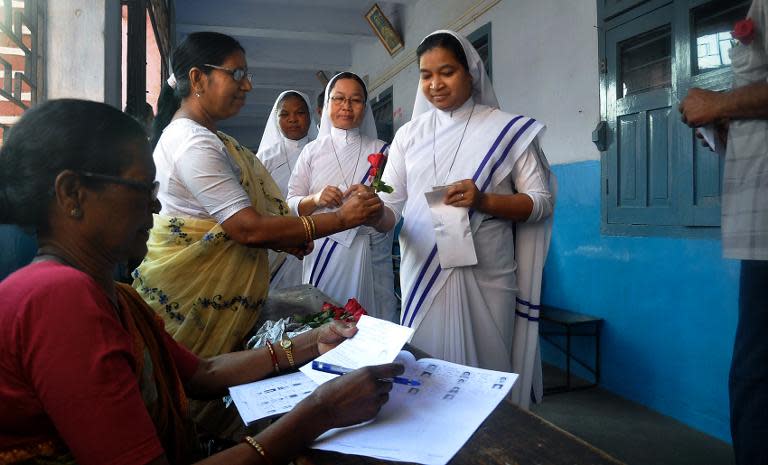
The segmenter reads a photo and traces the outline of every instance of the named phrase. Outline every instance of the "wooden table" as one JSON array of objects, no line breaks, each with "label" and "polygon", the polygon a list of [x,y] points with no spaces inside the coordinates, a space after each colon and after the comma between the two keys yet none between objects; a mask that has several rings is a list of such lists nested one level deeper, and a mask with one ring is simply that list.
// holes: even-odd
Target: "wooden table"
[{"label": "wooden table", "polygon": [[[622,465],[620,462],[578,438],[535,415],[503,400],[449,463],[453,465],[578,465],[582,464],[597,465]],[[303,286],[272,293],[261,319],[274,319],[296,313],[302,314],[317,311],[327,297],[311,286]],[[404,462],[390,462],[367,457],[308,449],[305,453],[295,460],[296,465],[361,465],[404,464]],[[418,359],[429,356],[414,346],[406,345],[406,349],[412,352]]]}]

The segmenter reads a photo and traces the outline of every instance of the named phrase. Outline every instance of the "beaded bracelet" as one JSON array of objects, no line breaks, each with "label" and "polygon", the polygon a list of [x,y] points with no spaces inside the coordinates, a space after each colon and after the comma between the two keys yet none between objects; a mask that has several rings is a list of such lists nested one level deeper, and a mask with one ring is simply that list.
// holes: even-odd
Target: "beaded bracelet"
[{"label": "beaded bracelet", "polygon": [[252,436],[246,436],[242,439],[255,449],[268,465],[272,465],[272,463],[267,456],[263,448]]},{"label": "beaded bracelet", "polygon": [[273,369],[276,374],[280,372],[278,361],[275,351],[271,342],[267,341],[266,344],[265,344],[270,354],[271,360],[273,364]]}]

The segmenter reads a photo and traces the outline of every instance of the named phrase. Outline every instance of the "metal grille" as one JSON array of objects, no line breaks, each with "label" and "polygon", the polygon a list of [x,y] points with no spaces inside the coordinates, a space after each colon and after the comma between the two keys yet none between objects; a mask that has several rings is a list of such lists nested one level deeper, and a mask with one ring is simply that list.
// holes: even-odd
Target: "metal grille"
[{"label": "metal grille", "polygon": [[0,129],[4,141],[8,129],[27,108],[37,103],[43,93],[43,60],[42,45],[44,41],[44,22],[45,0],[2,0],[2,8],[0,12]]}]

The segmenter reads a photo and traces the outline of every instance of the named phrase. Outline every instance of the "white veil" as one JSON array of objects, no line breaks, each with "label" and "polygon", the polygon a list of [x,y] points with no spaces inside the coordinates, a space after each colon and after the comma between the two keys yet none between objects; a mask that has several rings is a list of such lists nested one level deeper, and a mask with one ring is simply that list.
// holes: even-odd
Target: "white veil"
[{"label": "white veil", "polygon": [[278,108],[282,99],[289,93],[294,93],[299,95],[303,98],[307,105],[308,115],[310,118],[308,137],[308,141],[314,140],[317,136],[317,128],[315,123],[311,104],[308,96],[302,92],[294,90],[287,90],[280,93],[276,100],[268,117],[262,138],[258,148],[257,153],[284,141],[286,138],[279,127],[278,114]]},{"label": "white veil", "polygon": [[[463,36],[451,30],[437,30],[423,39],[422,42],[431,36],[442,33],[449,34],[455,37],[460,43],[466,56],[472,81],[472,95],[476,103],[499,109],[498,101],[491,82],[486,73],[483,62],[474,46]],[[412,114],[412,119],[423,113],[431,110],[435,108],[427,99],[422,92],[420,82],[419,82]]]},{"label": "white veil", "polygon": [[[332,125],[330,118],[330,105],[329,101],[330,95],[330,90],[332,86],[342,73],[339,73],[330,79],[326,87],[324,96],[325,102],[322,113],[318,137],[322,137],[330,134]],[[367,99],[365,107],[365,113],[362,121],[359,127],[361,134],[370,138],[378,139],[378,135],[372,110],[370,103],[370,99]]]}]

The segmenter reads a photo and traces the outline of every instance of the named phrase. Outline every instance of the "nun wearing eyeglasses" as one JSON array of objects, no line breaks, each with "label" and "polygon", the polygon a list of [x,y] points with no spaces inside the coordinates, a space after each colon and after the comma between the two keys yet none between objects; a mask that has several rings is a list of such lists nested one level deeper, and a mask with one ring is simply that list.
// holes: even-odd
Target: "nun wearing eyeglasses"
[{"label": "nun wearing eyeglasses", "polygon": [[[256,155],[270,174],[278,186],[283,196],[287,196],[289,179],[301,151],[307,143],[317,138],[317,128],[312,113],[308,96],[301,92],[287,89],[278,96],[269,115],[261,141]],[[269,250],[270,272],[270,290],[276,290],[302,284],[302,263],[298,258],[288,253]]]},{"label": "nun wearing eyeglasses", "polygon": [[[325,91],[326,103],[323,108],[318,139],[308,144],[301,153],[289,183],[287,202],[293,212],[299,215],[336,211],[357,196],[373,192],[369,187],[373,179],[369,174],[371,166],[368,160],[369,154],[386,152],[387,144],[378,138],[365,84],[355,73],[346,72],[335,75],[328,83]],[[316,243],[314,251],[303,259],[303,282],[313,285],[341,304],[355,297],[371,316],[391,321],[397,321],[391,250],[392,246],[392,232],[378,232],[370,227],[362,226],[355,229],[332,235]]]},{"label": "nun wearing eyeglasses", "polygon": [[399,237],[402,255],[400,278],[403,291],[400,323],[415,329],[413,344],[440,359],[490,369],[520,373],[512,399],[526,408],[530,402],[532,383],[538,400],[542,396],[538,360],[538,310],[542,269],[549,242],[554,196],[549,184],[555,181],[539,143],[545,125],[529,117],[502,112],[476,49],[462,36],[452,31],[438,31],[425,38],[417,49],[420,78],[411,121],[396,132],[383,178],[394,192],[380,195],[386,206],[376,229],[388,232],[402,216],[404,223]]}]

